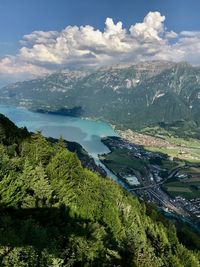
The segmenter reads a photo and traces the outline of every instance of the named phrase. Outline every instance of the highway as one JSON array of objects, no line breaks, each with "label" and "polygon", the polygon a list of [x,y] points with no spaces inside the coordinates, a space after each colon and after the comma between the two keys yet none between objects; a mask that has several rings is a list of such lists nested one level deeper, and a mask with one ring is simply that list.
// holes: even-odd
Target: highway
[{"label": "highway", "polygon": [[174,175],[178,173],[181,168],[182,167],[176,167],[176,169],[172,170],[168,176],[168,177],[161,181],[161,182],[148,185],[140,187],[130,189],[129,191],[143,190],[151,188],[159,187],[160,185],[164,183],[169,179],[173,177]]}]

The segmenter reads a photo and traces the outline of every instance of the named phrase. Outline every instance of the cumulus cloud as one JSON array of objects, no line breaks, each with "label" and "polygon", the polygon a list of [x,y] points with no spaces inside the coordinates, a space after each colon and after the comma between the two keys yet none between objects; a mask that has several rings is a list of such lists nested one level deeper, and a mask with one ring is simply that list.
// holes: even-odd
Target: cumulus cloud
[{"label": "cumulus cloud", "polygon": [[141,40],[142,42],[161,41],[161,35],[164,31],[164,27],[163,23],[165,20],[165,16],[160,16],[162,15],[158,12],[149,12],[142,23],[136,23],[136,24],[131,26],[130,31],[131,35],[135,38]]},{"label": "cumulus cloud", "polygon": [[170,39],[178,38],[178,34],[176,32],[172,31],[168,32],[165,32],[165,38]]},{"label": "cumulus cloud", "polygon": [[1,60],[0,65],[1,74],[5,74],[3,75],[10,74],[16,74],[31,73],[34,75],[38,75],[46,72],[46,69],[29,63],[27,62],[22,62],[18,61],[15,57],[6,57]]},{"label": "cumulus cloud", "polygon": [[53,70],[47,69],[43,67],[25,62],[16,57],[7,56],[0,60],[0,86],[3,86],[9,83],[15,82],[21,80],[23,80],[27,78],[31,78],[36,77],[47,74],[53,73]]},{"label": "cumulus cloud", "polygon": [[134,62],[144,60],[151,60],[155,59],[179,61],[186,60],[192,63],[200,63],[200,32],[184,31],[178,34],[172,30],[168,32],[164,24],[166,18],[158,12],[149,12],[145,17],[143,21],[133,25],[128,29],[124,29],[122,21],[115,23],[112,18],[107,18],[105,22],[105,27],[103,31],[95,28],[89,25],[79,27],[75,26],[68,26],[61,31],[35,31],[29,34],[25,35],[21,41],[21,47],[16,55],[12,56],[7,56],[0,60],[0,75],[31,75],[38,75],[46,73],[50,73],[59,69],[72,68],[81,68],[79,67],[92,68],[115,63],[126,62]]},{"label": "cumulus cloud", "polygon": [[60,34],[56,31],[50,31],[46,32],[42,31],[35,31],[30,34],[24,35],[22,40],[19,42],[23,45],[33,44],[36,43],[40,44],[41,43],[47,44],[55,42],[55,40],[58,36]]}]

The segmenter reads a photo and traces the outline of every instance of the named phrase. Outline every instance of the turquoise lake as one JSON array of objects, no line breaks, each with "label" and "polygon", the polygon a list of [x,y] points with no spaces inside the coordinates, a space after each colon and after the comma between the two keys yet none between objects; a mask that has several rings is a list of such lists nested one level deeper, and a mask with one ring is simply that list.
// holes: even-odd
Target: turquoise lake
[{"label": "turquoise lake", "polygon": [[19,127],[27,127],[28,130],[34,132],[40,130],[44,136],[58,138],[62,136],[65,140],[72,141],[76,142],[82,145],[85,150],[92,156],[97,164],[102,166],[106,171],[108,176],[115,180],[120,184],[125,187],[127,186],[119,179],[108,169],[99,161],[98,154],[102,154],[110,152],[108,148],[101,142],[101,137],[112,136],[118,136],[109,124],[100,121],[96,121],[74,117],[48,114],[39,113],[30,111],[26,109],[17,107],[4,105],[0,105],[0,113],[4,114],[11,120]]},{"label": "turquoise lake", "polygon": [[74,117],[66,116],[55,115],[32,112],[26,109],[15,107],[0,105],[0,113],[4,114],[18,126],[22,127],[26,126],[29,131],[34,131],[41,130],[43,135],[47,137],[51,137],[58,138],[61,136],[65,139],[69,141],[73,141],[77,142],[83,146],[87,151],[87,152],[96,159],[98,154],[108,153],[109,149],[101,142],[101,138],[107,136],[117,136],[117,135],[109,124],[99,121],[95,121],[78,118]]}]

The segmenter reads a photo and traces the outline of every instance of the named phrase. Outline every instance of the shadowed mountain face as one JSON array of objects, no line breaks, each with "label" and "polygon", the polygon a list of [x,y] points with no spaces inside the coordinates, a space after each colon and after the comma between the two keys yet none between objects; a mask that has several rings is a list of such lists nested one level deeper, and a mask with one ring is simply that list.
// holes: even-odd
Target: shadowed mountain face
[{"label": "shadowed mountain face", "polygon": [[3,246],[17,247],[32,246],[36,249],[48,249],[50,253],[54,253],[54,247],[57,239],[62,238],[62,242],[66,242],[71,235],[82,236],[89,230],[90,220],[84,219],[77,215],[71,217],[69,208],[62,206],[58,208],[51,207],[51,208],[46,207],[42,208],[28,208],[24,209],[8,208],[0,208],[0,245]]},{"label": "shadowed mountain face", "polygon": [[182,266],[199,267],[199,239],[197,235],[187,235],[187,249],[178,239],[175,226],[160,215],[153,206],[142,203],[108,178],[104,178],[82,167],[76,155],[67,149],[63,140],[51,143],[40,134],[29,134],[26,129],[19,129],[4,116],[0,116],[0,208],[0,266],[11,266],[18,267],[31,266],[36,267],[93,266],[122,266],[143,267],[150,266],[154,267],[171,266],[177,267]]},{"label": "shadowed mountain face", "polygon": [[[139,128],[144,126],[161,122],[166,122],[171,123],[180,120],[188,120],[200,122],[199,114],[200,110],[200,68],[192,66],[186,63],[174,63],[162,61],[155,61],[151,62],[145,62],[133,65],[118,65],[108,68],[102,68],[93,72],[70,72],[53,74],[46,77],[14,84],[1,89],[1,103],[13,104],[44,112],[62,113],[63,109],[63,115],[69,114],[75,116],[79,115],[87,117],[101,118],[118,125],[127,128]],[[81,111],[77,113],[77,108]]]}]

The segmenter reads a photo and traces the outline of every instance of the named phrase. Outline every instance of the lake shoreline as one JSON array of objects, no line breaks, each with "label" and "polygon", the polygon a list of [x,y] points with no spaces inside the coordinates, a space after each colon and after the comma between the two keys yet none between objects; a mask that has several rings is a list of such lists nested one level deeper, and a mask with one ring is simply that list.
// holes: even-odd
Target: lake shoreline
[{"label": "lake shoreline", "polygon": [[[107,136],[119,136],[116,132],[116,126],[105,122],[105,119],[103,122],[97,119],[82,118],[77,118],[66,116],[43,114],[25,109],[21,107],[15,107],[7,105],[0,105],[0,112],[4,114],[20,127],[26,126],[30,131],[34,131],[38,129],[38,128],[42,130],[43,134],[47,137],[51,136],[57,139],[61,136],[66,140],[73,142],[79,143],[87,152],[94,160],[100,155],[109,153],[110,149],[102,143],[101,138]],[[111,178],[121,185],[119,177],[116,177],[119,179],[115,179]],[[67,137],[69,136],[77,140],[71,140]],[[71,130],[71,136],[68,134]],[[78,135],[74,135],[78,133]]]}]

